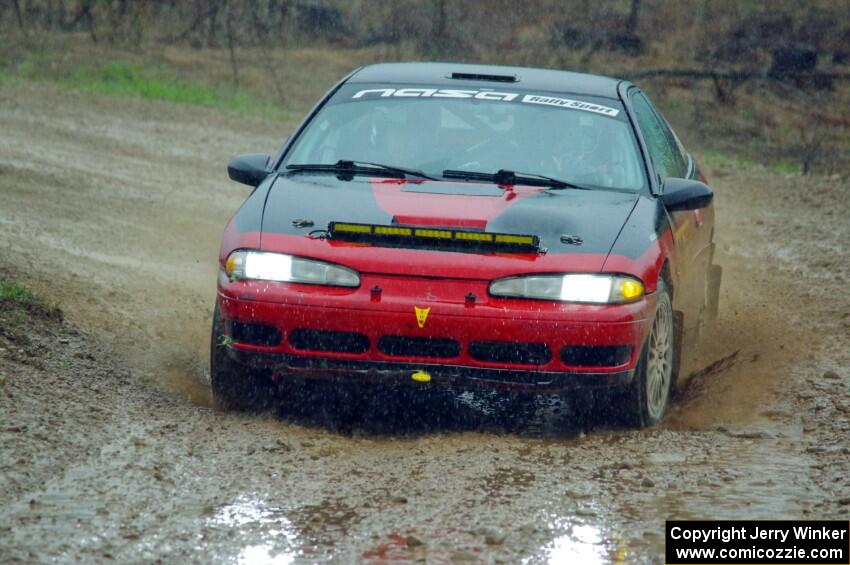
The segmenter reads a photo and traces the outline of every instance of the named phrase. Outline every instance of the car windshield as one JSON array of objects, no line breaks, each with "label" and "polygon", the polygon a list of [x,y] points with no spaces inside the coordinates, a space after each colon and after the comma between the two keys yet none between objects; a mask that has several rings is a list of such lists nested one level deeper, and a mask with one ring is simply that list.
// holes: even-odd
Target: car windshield
[{"label": "car windshield", "polygon": [[644,187],[645,177],[632,131],[621,105],[616,100],[559,94],[488,89],[442,89],[434,87],[406,87],[358,84],[346,86],[339,90],[304,129],[288,153],[283,165],[310,164],[333,164],[343,160],[370,162],[419,170],[439,178],[446,169],[492,174],[502,169],[551,177],[582,185],[637,190]]}]

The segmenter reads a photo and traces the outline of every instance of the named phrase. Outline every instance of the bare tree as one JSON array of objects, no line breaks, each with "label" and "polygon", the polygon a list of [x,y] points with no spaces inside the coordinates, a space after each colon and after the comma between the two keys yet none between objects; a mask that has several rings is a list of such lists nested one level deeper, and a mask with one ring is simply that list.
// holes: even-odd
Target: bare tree
[{"label": "bare tree", "polygon": [[[255,3],[250,12],[253,28],[259,37],[259,45],[264,59],[267,61],[269,69],[277,95],[279,101],[284,102],[285,98],[280,80],[272,54],[268,48],[269,39],[269,26],[264,23],[258,12],[258,7]],[[275,14],[281,17],[281,21],[284,16],[282,13],[286,7],[278,7],[274,1],[270,1],[268,6],[269,10],[269,16]]]},{"label": "bare tree", "polygon": [[625,25],[625,32],[627,36],[637,37],[637,27],[641,2],[641,0],[632,0],[631,5],[630,12]]},{"label": "bare tree", "polygon": [[447,47],[446,43],[448,34],[447,13],[447,0],[436,0],[434,3],[431,49],[435,56],[443,56]]},{"label": "bare tree", "polygon": [[18,24],[20,29],[24,31],[24,22],[22,14],[19,0],[13,0],[13,6]]},{"label": "bare tree", "polygon": [[235,17],[233,5],[229,0],[225,0],[225,13],[224,15],[226,36],[229,54],[231,68],[234,92],[238,90],[239,86],[239,75],[236,55],[235,34],[234,36],[233,23]]}]

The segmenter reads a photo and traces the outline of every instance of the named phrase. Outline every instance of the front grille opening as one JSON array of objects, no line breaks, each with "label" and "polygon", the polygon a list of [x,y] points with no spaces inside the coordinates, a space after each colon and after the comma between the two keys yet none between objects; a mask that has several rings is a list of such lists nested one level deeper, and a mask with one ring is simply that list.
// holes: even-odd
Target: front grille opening
[{"label": "front grille opening", "polygon": [[382,336],[378,342],[378,349],[387,356],[420,357],[451,358],[459,356],[461,349],[460,344],[455,340],[447,338],[437,338],[394,336]]},{"label": "front grille opening", "polygon": [[469,345],[469,354],[478,361],[486,362],[541,365],[548,363],[551,359],[551,352],[547,344],[537,343],[524,343],[492,341],[476,341]]},{"label": "front grille opening", "polygon": [[363,353],[369,350],[370,344],[369,338],[362,333],[304,329],[296,329],[289,334],[289,342],[294,348],[304,350],[346,353]]},{"label": "front grille opening", "polygon": [[616,345],[614,346],[568,346],[563,348],[561,352],[561,359],[565,364],[573,366],[617,366],[627,363],[631,356],[632,352],[632,345]]},{"label": "front grille opening", "polygon": [[268,346],[273,346],[279,344],[282,338],[281,332],[273,326],[260,323],[251,323],[232,320],[226,320],[226,326],[227,334],[233,341],[255,345]]}]

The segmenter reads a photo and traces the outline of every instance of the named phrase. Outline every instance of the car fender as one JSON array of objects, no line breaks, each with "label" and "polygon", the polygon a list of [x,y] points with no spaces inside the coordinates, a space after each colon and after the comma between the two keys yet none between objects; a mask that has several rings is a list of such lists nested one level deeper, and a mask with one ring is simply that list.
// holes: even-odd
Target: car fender
[{"label": "car fender", "polygon": [[656,291],[660,275],[665,262],[669,264],[670,283],[675,289],[680,279],[678,260],[669,218],[657,198],[647,195],[642,195],[614,243],[601,271],[603,272],[628,274],[639,278],[643,283],[648,294]]},{"label": "car fender", "polygon": [[257,186],[230,219],[226,226],[223,234],[219,252],[219,262],[222,268],[231,252],[240,248],[260,248],[261,240],[263,212],[268,193],[276,178],[277,174],[270,174],[264,181]]}]

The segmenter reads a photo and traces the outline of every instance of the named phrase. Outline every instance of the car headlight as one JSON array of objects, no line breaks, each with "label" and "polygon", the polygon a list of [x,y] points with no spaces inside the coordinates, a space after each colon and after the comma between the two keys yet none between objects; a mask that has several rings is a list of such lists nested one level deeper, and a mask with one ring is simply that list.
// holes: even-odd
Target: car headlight
[{"label": "car headlight", "polygon": [[226,273],[232,279],[249,279],[347,287],[359,287],[361,278],[357,272],[349,268],[325,262],[285,254],[246,250],[236,250],[228,256],[225,266]]},{"label": "car headlight", "polygon": [[492,281],[489,287],[490,294],[494,296],[527,298],[558,301],[590,303],[623,303],[635,301],[644,295],[644,286],[637,278],[621,275],[589,274],[567,274],[565,275],[537,275],[508,277]]}]

